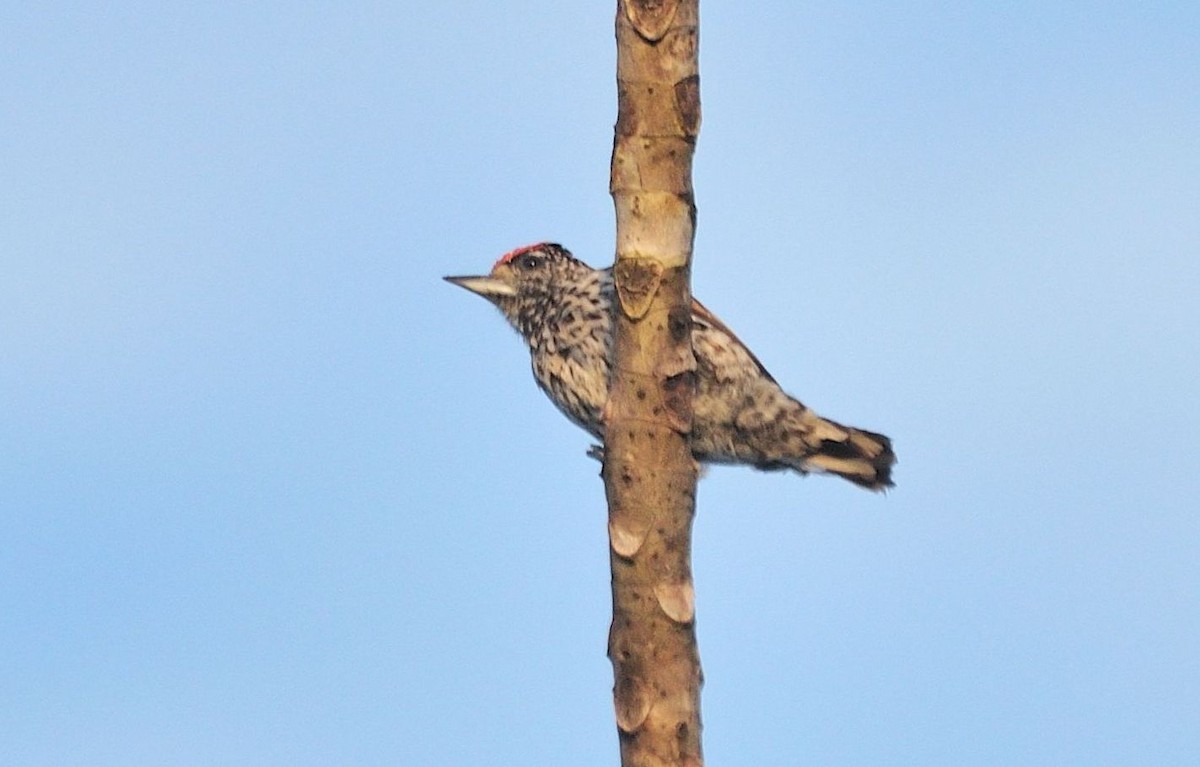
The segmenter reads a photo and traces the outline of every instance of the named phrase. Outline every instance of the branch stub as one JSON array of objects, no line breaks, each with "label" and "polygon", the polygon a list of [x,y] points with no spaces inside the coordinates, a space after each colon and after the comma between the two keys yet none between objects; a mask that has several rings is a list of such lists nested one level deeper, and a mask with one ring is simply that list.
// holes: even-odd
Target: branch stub
[{"label": "branch stub", "polygon": [[627,316],[635,320],[641,319],[649,310],[654,296],[657,291],[664,272],[662,264],[656,260],[637,256],[618,259],[614,270],[617,292],[622,309]]},{"label": "branch stub", "polygon": [[678,5],[678,0],[625,0],[624,5],[626,16],[631,25],[644,40],[651,43],[656,43],[665,35],[674,20]]}]

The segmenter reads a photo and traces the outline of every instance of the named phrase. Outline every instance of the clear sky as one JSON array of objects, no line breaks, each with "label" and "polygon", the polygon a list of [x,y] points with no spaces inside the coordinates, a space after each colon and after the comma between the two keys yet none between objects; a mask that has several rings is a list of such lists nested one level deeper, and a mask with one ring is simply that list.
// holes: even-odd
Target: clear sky
[{"label": "clear sky", "polygon": [[[490,306],[438,278],[486,270],[501,251],[535,240],[558,240],[595,265],[612,260],[613,216],[606,185],[615,108],[612,3],[7,3],[0,12],[0,759],[4,765],[613,765],[617,757],[605,640],[610,611],[604,500],[588,440],[535,390],[522,344]],[[892,435],[900,457],[894,492],[876,497],[840,481],[716,468],[701,482],[695,549],[706,752],[711,765],[1200,765],[1200,156],[1200,5],[1193,3],[703,3],[701,131],[695,177],[699,214],[693,289],[795,394],[827,415]]]}]

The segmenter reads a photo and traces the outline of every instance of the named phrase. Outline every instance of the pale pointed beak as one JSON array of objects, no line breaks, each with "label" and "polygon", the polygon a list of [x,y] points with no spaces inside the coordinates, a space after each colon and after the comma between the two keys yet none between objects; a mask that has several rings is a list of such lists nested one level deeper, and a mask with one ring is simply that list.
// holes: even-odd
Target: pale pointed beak
[{"label": "pale pointed beak", "polygon": [[490,300],[506,297],[511,297],[516,295],[515,289],[507,283],[490,276],[445,276],[445,280]]}]

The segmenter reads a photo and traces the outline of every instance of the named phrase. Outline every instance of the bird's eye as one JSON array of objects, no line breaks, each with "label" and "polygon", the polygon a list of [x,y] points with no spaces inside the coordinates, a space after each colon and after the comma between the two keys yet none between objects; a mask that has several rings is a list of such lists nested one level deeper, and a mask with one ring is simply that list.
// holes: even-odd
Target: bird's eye
[{"label": "bird's eye", "polygon": [[522,256],[519,263],[523,270],[533,270],[539,268],[542,264],[543,260],[540,256],[533,254],[527,254]]}]

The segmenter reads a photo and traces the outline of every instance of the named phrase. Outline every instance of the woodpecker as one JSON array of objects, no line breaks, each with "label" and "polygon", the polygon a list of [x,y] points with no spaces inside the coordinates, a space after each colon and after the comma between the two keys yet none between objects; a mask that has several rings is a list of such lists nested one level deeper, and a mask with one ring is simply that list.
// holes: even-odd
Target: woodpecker
[{"label": "woodpecker", "polygon": [[[889,437],[822,418],[798,400],[788,395],[736,335],[700,302],[692,300],[692,341],[697,364],[690,447],[700,462],[750,465],[763,470],[791,469],[799,473],[830,473],[877,492],[892,486],[891,469],[896,460]],[[496,306],[528,345],[536,383],[570,420],[602,442],[604,435],[602,412],[607,400],[612,357],[615,292],[612,269],[593,269],[556,243],[537,243],[512,250],[499,258],[486,276],[450,276],[443,278],[484,298]]]}]

